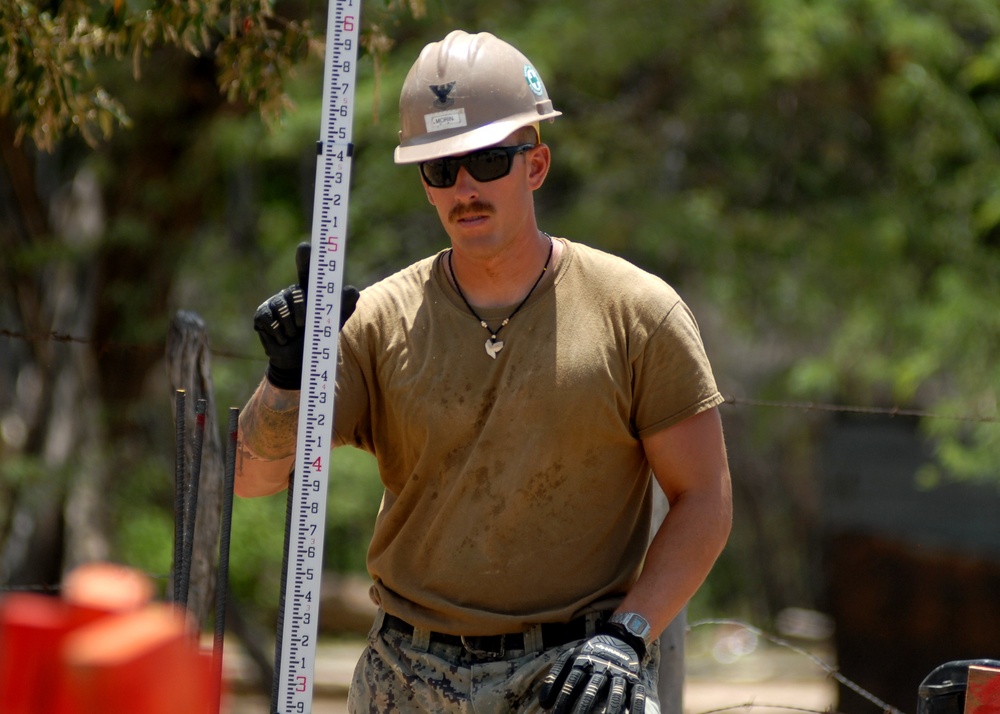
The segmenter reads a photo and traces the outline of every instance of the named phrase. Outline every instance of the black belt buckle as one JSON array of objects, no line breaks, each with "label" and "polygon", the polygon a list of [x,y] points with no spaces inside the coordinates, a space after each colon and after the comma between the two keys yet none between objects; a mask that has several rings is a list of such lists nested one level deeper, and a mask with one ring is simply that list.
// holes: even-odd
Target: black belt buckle
[{"label": "black belt buckle", "polygon": [[[462,644],[466,651],[476,656],[486,658],[502,658],[505,654],[505,643],[506,635],[498,635],[500,636],[481,637],[469,636],[471,637],[461,636],[460,639]],[[488,650],[476,645],[482,645],[491,640],[495,640],[498,644],[498,650]]]}]

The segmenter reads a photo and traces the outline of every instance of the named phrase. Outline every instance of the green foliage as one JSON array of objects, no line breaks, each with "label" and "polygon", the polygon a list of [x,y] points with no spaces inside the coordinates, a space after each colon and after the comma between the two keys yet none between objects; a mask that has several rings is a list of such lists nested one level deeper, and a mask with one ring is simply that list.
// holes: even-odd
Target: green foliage
[{"label": "green foliage", "polygon": [[128,510],[116,531],[117,548],[115,560],[150,575],[160,588],[159,596],[165,596],[167,579],[171,570],[173,555],[174,522],[169,511],[160,504],[141,503]]},{"label": "green foliage", "polygon": [[327,567],[338,572],[365,572],[365,554],[374,529],[374,523],[382,497],[383,490],[374,458],[367,453],[351,448],[334,450],[331,461],[331,481],[329,486],[327,519],[328,523],[324,559]]},{"label": "green foliage", "polygon": [[[884,406],[909,405],[994,420],[975,432],[937,424],[932,429],[943,441],[942,468],[968,474],[976,463],[984,476],[997,474],[984,433],[996,428],[998,371],[995,285],[1000,284],[997,198],[1000,83],[997,60],[1000,9],[986,2],[762,1],[663,7],[650,14],[645,3],[603,5],[592,15],[551,4],[535,13],[534,46],[558,63],[546,80],[555,101],[568,115],[557,125],[555,178],[571,200],[552,207],[566,232],[621,251],[673,280],[686,293],[723,309],[729,334],[741,343],[788,345],[790,360],[770,365],[770,375],[734,369],[735,379],[764,379],[783,396]],[[601,33],[587,32],[583,19],[600,18]],[[615,52],[587,51],[612,46]]]},{"label": "green foliage", "polygon": [[177,47],[192,55],[213,53],[218,67],[218,86],[230,101],[242,100],[258,107],[265,116],[274,118],[287,108],[284,79],[291,67],[305,57],[314,38],[309,24],[275,16],[270,0],[204,0],[194,3],[175,0],[129,3],[122,1],[79,0],[55,3],[55,12],[32,0],[9,0],[0,7],[0,56],[7,81],[0,85],[0,114],[12,114],[18,124],[18,141],[28,133],[39,147],[51,150],[64,135],[78,131],[91,146],[111,136],[115,128],[131,124],[123,104],[103,87],[95,75],[95,66],[101,58],[130,59],[136,80],[140,78],[143,58],[153,49],[164,46]]},{"label": "green foliage", "polygon": [[233,546],[230,553],[230,587],[239,601],[253,604],[266,610],[274,608],[279,600],[280,590],[286,504],[286,495],[282,493],[273,496],[251,499],[237,499],[234,503],[231,535]]}]

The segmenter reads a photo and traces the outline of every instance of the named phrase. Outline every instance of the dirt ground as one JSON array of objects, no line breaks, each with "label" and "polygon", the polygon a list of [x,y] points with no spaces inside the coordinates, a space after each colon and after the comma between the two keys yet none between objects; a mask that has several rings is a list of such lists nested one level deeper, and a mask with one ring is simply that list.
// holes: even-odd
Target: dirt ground
[{"label": "dirt ground", "polygon": [[[702,714],[727,709],[766,712],[776,712],[787,711],[791,708],[819,712],[831,711],[835,708],[836,690],[832,681],[714,682],[698,680],[688,680],[685,689],[684,714]],[[231,701],[230,714],[269,714],[269,703],[266,698],[257,696],[240,696]],[[347,714],[345,697],[320,696],[313,699],[313,714]]]}]

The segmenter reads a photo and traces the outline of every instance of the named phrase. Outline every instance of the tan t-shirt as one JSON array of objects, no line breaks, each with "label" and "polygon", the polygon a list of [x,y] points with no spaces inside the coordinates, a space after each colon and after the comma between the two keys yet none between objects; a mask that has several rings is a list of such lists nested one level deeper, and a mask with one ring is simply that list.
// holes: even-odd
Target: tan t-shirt
[{"label": "tan t-shirt", "polygon": [[[638,576],[648,540],[651,496],[650,470],[639,439],[722,402],[693,317],[671,286],[618,258],[564,239],[565,251],[552,280],[542,284],[499,335],[505,345],[494,361],[483,347],[488,335],[448,283],[442,253],[422,261],[364,290],[356,313],[342,331],[335,406],[336,443],[351,444],[375,454],[385,491],[368,556],[374,598],[384,609],[422,628],[464,635],[497,634],[519,630],[531,623],[568,620],[597,602],[622,596]],[[480,311],[494,328],[513,308]]]}]

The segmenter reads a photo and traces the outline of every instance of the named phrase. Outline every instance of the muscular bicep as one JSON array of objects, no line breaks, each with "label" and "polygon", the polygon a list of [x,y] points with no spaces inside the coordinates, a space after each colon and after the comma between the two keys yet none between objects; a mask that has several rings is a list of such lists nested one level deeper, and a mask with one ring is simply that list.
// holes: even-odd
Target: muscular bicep
[{"label": "muscular bicep", "polygon": [[678,423],[642,438],[643,448],[655,476],[671,504],[685,494],[698,493],[717,499],[723,507],[731,507],[731,487],[721,419],[717,408],[713,408],[690,417]]}]

